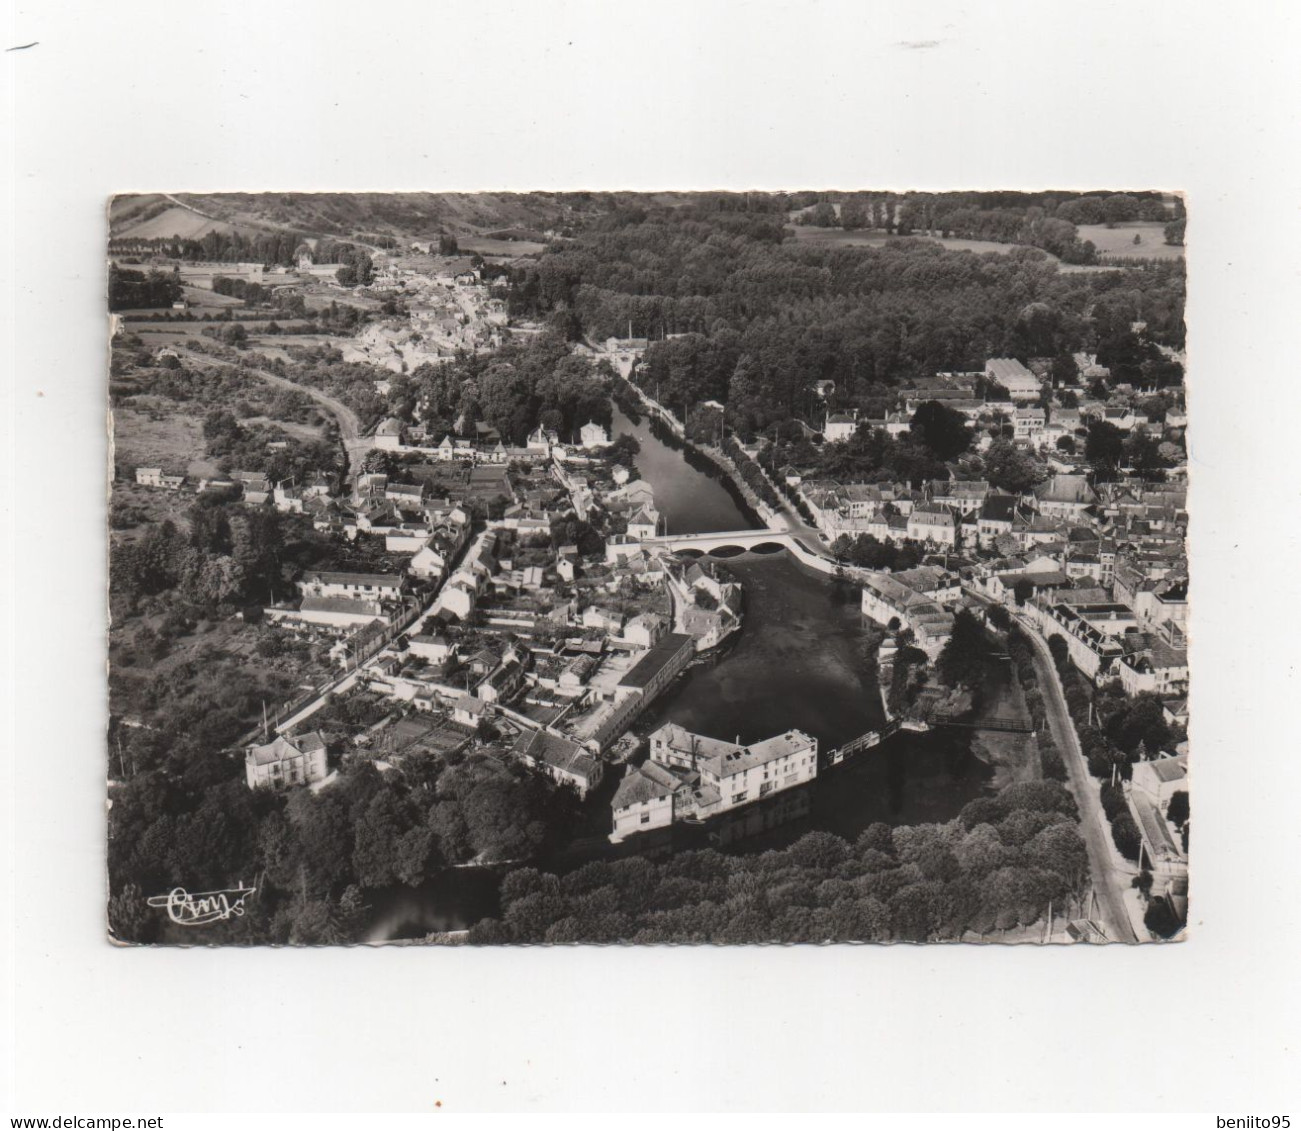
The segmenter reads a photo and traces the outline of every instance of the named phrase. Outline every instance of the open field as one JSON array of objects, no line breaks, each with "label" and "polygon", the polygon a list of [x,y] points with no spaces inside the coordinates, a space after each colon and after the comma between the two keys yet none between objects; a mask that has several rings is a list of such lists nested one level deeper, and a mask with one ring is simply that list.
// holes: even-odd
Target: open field
[{"label": "open field", "polygon": [[951,250],[968,250],[980,253],[987,252],[1006,252],[1023,245],[999,242],[967,239],[930,237],[920,234],[907,237],[890,235],[878,229],[844,231],[838,228],[827,228],[788,226],[798,242],[819,246],[839,246],[864,247],[881,246],[894,240],[906,238],[927,240],[938,243]]},{"label": "open field", "polygon": [[[1078,230],[1078,239],[1092,241],[1100,254],[1124,258],[1151,258],[1172,259],[1181,258],[1185,249],[1164,243],[1164,222],[1140,221],[1120,224],[1113,228],[1108,228],[1104,225],[1079,225]],[[1132,242],[1136,234],[1141,236],[1142,243],[1136,245]]]},{"label": "open field", "polygon": [[229,232],[233,230],[232,226],[223,222],[210,220],[179,206],[173,206],[155,216],[141,222],[133,223],[128,218],[121,228],[114,227],[113,236],[118,237],[152,238],[171,237],[198,239],[212,231]]},{"label": "open field", "polygon": [[[324,438],[324,429],[318,424],[291,421],[260,415],[240,419],[242,425],[272,425],[294,439],[306,442],[315,442]],[[326,414],[323,409],[312,409],[318,420],[323,420]]]},{"label": "open field", "polygon": [[240,307],[244,305],[243,300],[232,296],[220,294],[210,289],[194,286],[184,285],[182,289],[185,300],[193,307],[209,309],[223,309],[229,307]]},{"label": "open field", "polygon": [[543,243],[527,240],[509,240],[475,236],[462,236],[457,238],[461,252],[474,252],[482,255],[511,258],[515,257],[540,254],[547,246]]},{"label": "open field", "polygon": [[[220,326],[224,323],[136,323],[127,324],[127,332],[139,337],[145,348],[153,350],[165,347],[178,348],[193,340],[204,340],[203,329],[210,326]],[[265,323],[243,323],[249,335],[252,348],[269,357],[279,356],[289,361],[288,356],[283,347],[288,344],[312,344],[320,336],[301,336],[297,335],[273,336],[264,339],[252,338],[264,328]],[[264,348],[258,348],[257,342],[263,343]],[[279,343],[279,349],[271,343]]]},{"label": "open field", "polygon": [[178,412],[173,402],[168,402],[164,410],[151,410],[147,404],[140,406],[125,405],[114,408],[112,429],[115,463],[128,466],[162,466],[165,471],[197,477],[216,475],[216,465],[203,459],[202,421],[199,417]]}]

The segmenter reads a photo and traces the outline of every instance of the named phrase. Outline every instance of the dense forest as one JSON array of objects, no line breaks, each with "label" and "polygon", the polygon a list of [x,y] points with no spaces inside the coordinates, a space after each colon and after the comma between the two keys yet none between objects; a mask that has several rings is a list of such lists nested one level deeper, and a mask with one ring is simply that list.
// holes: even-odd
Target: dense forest
[{"label": "dense forest", "polygon": [[482,921],[470,930],[471,943],[550,942],[720,943],[957,940],[967,931],[985,935],[1038,921],[1053,900],[1059,907],[1082,890],[1088,869],[1084,845],[1076,829],[1076,805],[1065,787],[1053,781],[1008,785],[995,796],[973,800],[948,824],[894,827],[874,823],[852,843],[827,832],[809,832],[786,849],[730,856],[711,850],[682,852],[659,862],[641,858],[593,862],[561,877],[529,868],[513,871],[502,883],[502,917]]},{"label": "dense forest", "polygon": [[1047,254],[1028,246],[1003,254],[950,251],[931,241],[901,238],[879,247],[835,247],[792,241],[780,215],[693,207],[621,209],[592,224],[575,240],[550,247],[535,263],[516,268],[507,304],[515,315],[548,318],[593,341],[631,333],[653,339],[635,378],[672,408],[712,398],[728,405],[728,423],[743,433],[817,410],[810,385],[825,378],[835,382],[837,403],[867,407],[887,402],[900,383],[940,371],[976,371],[991,356],[1056,358],[1086,348],[1140,370],[1161,345],[1183,345],[1184,272],[1181,261],[1067,274]]}]

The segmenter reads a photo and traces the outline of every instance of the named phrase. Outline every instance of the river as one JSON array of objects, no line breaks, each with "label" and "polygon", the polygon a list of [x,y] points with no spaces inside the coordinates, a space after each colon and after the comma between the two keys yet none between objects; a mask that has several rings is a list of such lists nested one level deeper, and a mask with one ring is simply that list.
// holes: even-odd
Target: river
[{"label": "river", "polygon": [[[744,586],[744,625],[735,636],[680,677],[636,725],[643,733],[667,721],[719,738],[753,742],[794,727],[813,735],[825,751],[885,724],[880,695],[865,656],[869,629],[860,609],[857,588],[802,566],[790,553],[764,555],[748,553],[722,562]],[[851,838],[873,821],[901,824],[949,820],[969,801],[989,791],[994,772],[971,753],[968,734],[951,731],[920,735],[903,731],[876,748],[825,772],[813,786],[810,816],[755,840],[763,848],[819,827]],[[670,516],[670,529],[683,534],[754,527],[722,484],[688,465],[682,454],[653,436],[645,420],[635,426],[616,408],[613,432],[634,434],[642,447],[635,463]]]},{"label": "river", "polygon": [[632,435],[638,442],[641,449],[634,462],[640,475],[655,490],[655,505],[667,522],[667,533],[679,534],[748,529],[757,529],[759,525],[744,514],[736,499],[719,478],[710,476],[690,466],[681,450],[671,447],[653,434],[647,416],[642,416],[635,425],[616,403],[613,407],[613,436]]},{"label": "river", "polygon": [[[753,742],[794,727],[808,732],[827,750],[884,725],[880,695],[864,655],[869,636],[854,587],[806,568],[785,552],[766,555],[748,553],[722,561],[745,588],[744,622],[739,633],[688,669],[635,725],[642,734],[668,720],[713,737]],[[823,773],[809,788],[809,815],[738,845],[742,852],[778,846],[816,827],[852,838],[874,821],[899,824],[950,820],[971,799],[989,792],[994,772],[971,753],[969,736],[960,730],[921,735],[901,732],[877,747]],[[635,461],[640,475],[654,488],[656,505],[675,534],[755,528],[722,481],[689,465],[682,453],[654,436],[645,418],[635,424],[615,406],[613,433],[635,435],[641,447]],[[371,893],[375,916],[370,939],[420,937],[432,930],[457,930],[494,911],[499,873],[492,869],[473,876],[443,873],[418,888]]]}]

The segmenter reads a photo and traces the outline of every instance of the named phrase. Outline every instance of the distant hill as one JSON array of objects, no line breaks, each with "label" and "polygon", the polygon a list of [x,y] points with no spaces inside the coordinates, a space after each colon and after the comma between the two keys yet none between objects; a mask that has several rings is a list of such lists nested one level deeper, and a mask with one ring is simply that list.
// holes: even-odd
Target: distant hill
[{"label": "distant hill", "polygon": [[573,223],[584,214],[597,214],[610,208],[609,194],[503,193],[462,194],[411,192],[405,193],[256,193],[174,194],[171,198],[158,194],[116,197],[110,209],[111,236],[201,236],[208,226],[219,224],[246,231],[288,229],[322,236],[364,238],[369,234],[410,239],[432,239],[443,233],[459,236],[518,233],[521,239]]}]

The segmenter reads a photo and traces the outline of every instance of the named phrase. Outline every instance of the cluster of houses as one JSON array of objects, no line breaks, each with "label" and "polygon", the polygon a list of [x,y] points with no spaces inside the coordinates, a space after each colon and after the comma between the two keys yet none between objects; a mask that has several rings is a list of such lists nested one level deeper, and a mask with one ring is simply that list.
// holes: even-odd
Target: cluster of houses
[{"label": "cluster of houses", "polygon": [[[970,425],[981,428],[975,439],[976,450],[988,449],[996,431],[1008,431],[1015,444],[1043,454],[1067,469],[1070,461],[1061,457],[1060,441],[1067,436],[1078,447],[1091,421],[1104,421],[1127,433],[1142,431],[1161,438],[1169,431],[1181,432],[1188,422],[1181,408],[1169,408],[1161,420],[1153,421],[1136,404],[1141,399],[1129,385],[1115,384],[1107,401],[1090,397],[1087,386],[1096,379],[1108,379],[1110,371],[1096,363],[1096,356],[1081,353],[1074,355],[1078,383],[1054,390],[1048,374],[1048,359],[1032,360],[1031,367],[1013,358],[989,358],[984,370],[961,373],[938,373],[928,378],[918,378],[901,390],[899,409],[876,418],[861,417],[857,410],[827,412],[820,434],[827,443],[846,442],[861,430],[880,429],[894,439],[910,432],[912,416],[923,403],[936,402],[963,415]],[[834,393],[834,382],[818,381],[814,390],[824,399]]]},{"label": "cluster of houses", "polygon": [[[866,426],[903,436],[918,405],[936,400],[982,426],[977,447],[986,449],[998,432],[1048,466],[1049,476],[1020,495],[999,491],[982,478],[957,476],[912,487],[905,483],[844,483],[812,478],[793,467],[782,472],[828,540],[866,535],[888,544],[914,543],[926,554],[920,567],[892,572],[856,572],[864,615],[892,632],[877,655],[881,680],[888,685],[901,639],[922,650],[933,663],[951,636],[954,614],[963,606],[979,613],[991,601],[1004,605],[1044,638],[1059,637],[1075,667],[1095,684],[1118,685],[1127,695],[1156,695],[1169,725],[1185,729],[1188,718],[1188,602],[1186,468],[1176,456],[1162,483],[1123,473],[1116,482],[1097,483],[1072,456],[1093,421],[1103,421],[1126,434],[1144,430],[1155,439],[1176,440],[1187,422],[1182,408],[1167,407],[1156,421],[1134,407],[1138,399],[1089,354],[1074,357],[1080,386],[1060,405],[1044,365],[994,358],[978,373],[936,375],[903,390],[903,412],[869,421],[852,412],[828,412],[822,438],[829,443],[845,442]],[[1154,891],[1179,904],[1186,896],[1186,851],[1179,831],[1165,815],[1171,794],[1186,787],[1186,743],[1136,765],[1126,797],[1143,842],[1143,864],[1155,874]],[[1104,401],[1091,399],[1084,386],[1101,379],[1114,395]],[[826,401],[835,393],[832,382],[820,382],[814,391]]]},{"label": "cluster of houses", "polygon": [[[1024,496],[998,495],[981,484],[965,484],[960,491],[970,499],[954,500],[954,484],[930,484],[910,500],[902,488],[889,501],[909,518],[941,489],[959,531],[958,539],[919,538],[932,552],[921,566],[896,572],[858,573],[863,614],[896,635],[883,644],[878,658],[882,681],[888,683],[901,632],[933,662],[951,636],[954,613],[963,606],[979,612],[992,601],[1005,606],[1044,638],[1060,637],[1074,666],[1097,685],[1118,683],[1126,694],[1158,696],[1168,724],[1187,727],[1188,661],[1188,596],[1186,487],[1178,483],[1148,483],[1134,478],[1093,486],[1084,476],[1058,475]],[[1143,840],[1145,859],[1160,879],[1160,893],[1177,900],[1186,888],[1186,855],[1161,803],[1186,773],[1186,749],[1136,764],[1128,799]],[[874,506],[892,494],[888,487],[841,492],[842,504]],[[905,522],[896,520],[893,538],[907,537]],[[870,519],[855,532],[874,532]]]},{"label": "cluster of houses", "polygon": [[1082,477],[1058,476],[1024,497],[987,494],[979,508],[958,522],[965,535],[956,543],[934,537],[916,539],[935,552],[921,568],[863,577],[862,612],[883,626],[895,622],[912,630],[917,646],[934,658],[948,638],[951,621],[938,614],[964,601],[966,592],[1016,608],[1045,635],[1062,635],[1075,665],[1097,683],[1117,678],[1128,693],[1152,692],[1165,697],[1187,693],[1187,565],[1184,546],[1186,489],[1179,485],[1123,481],[1094,488]]},{"label": "cluster of houses", "polygon": [[[351,654],[360,688],[392,700],[396,711],[428,728],[412,748],[453,739],[520,761],[586,795],[601,782],[606,759],[634,721],[700,651],[713,647],[741,625],[741,587],[713,562],[681,562],[651,542],[660,523],[650,486],[596,456],[604,444],[592,428],[586,449],[548,443],[549,464],[511,467],[513,504],[474,535],[468,508],[453,499],[425,498],[418,485],[396,484],[381,475],[360,475],[351,503],[351,525],[368,535],[384,535],[389,552],[412,554],[403,573],[308,572],[299,580],[297,598],[264,612],[275,624],[338,637],[338,655],[347,665]],[[302,765],[295,740],[281,737],[247,749],[250,785],[314,784],[327,773],[322,755]],[[575,544],[553,544],[552,524],[574,514],[586,516],[596,529],[618,530],[583,554]],[[370,637],[373,654],[358,666],[348,642],[366,626],[379,626],[381,638]]]},{"label": "cluster of houses", "polygon": [[[374,435],[375,448],[396,453],[422,455],[441,462],[480,462],[504,464],[513,461],[530,462],[550,459],[566,447],[555,430],[540,426],[531,434],[523,447],[507,447],[497,430],[483,422],[475,422],[473,437],[447,434],[435,442],[424,427],[388,417],[377,426]],[[605,426],[590,421],[580,428],[572,446],[588,451],[596,451],[609,445],[610,438]]]}]

